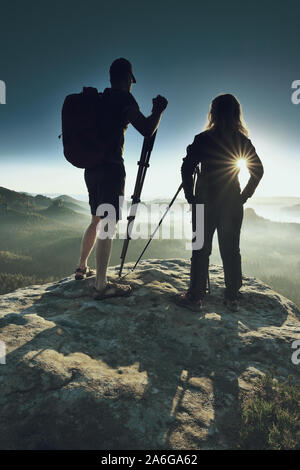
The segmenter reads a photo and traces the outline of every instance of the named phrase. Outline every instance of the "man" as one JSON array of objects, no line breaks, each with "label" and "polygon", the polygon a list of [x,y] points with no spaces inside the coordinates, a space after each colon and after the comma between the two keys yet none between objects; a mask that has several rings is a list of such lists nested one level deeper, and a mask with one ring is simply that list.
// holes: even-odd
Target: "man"
[{"label": "man", "polygon": [[106,237],[101,236],[97,238],[96,247],[96,292],[95,299],[100,300],[110,297],[129,295],[131,291],[130,286],[107,283],[106,273],[111,253],[113,236],[120,216],[120,196],[124,196],[125,179],[126,175],[123,158],[124,136],[129,123],[133,125],[138,132],[144,136],[151,136],[158,127],[162,114],[168,103],[166,99],[160,95],[153,99],[153,106],[151,115],[147,118],[140,112],[139,107],[131,92],[132,84],[136,82],[130,61],[120,57],[112,63],[110,69],[110,78],[111,88],[106,88],[103,93],[103,101],[105,109],[105,119],[104,130],[107,160],[97,166],[85,170],[85,181],[87,186],[92,217],[90,224],[83,235],[79,265],[75,272],[75,279],[80,280],[93,274],[93,271],[88,268],[87,261],[96,240],[97,232],[103,235],[106,230],[107,218],[100,215],[99,210],[103,204],[109,204],[115,209],[116,219],[112,230],[112,221],[110,220],[110,230]]}]

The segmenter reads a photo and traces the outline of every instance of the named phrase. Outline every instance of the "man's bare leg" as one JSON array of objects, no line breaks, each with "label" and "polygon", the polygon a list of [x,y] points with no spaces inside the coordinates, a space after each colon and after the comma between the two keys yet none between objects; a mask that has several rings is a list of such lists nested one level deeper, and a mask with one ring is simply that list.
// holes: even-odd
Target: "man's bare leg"
[{"label": "man's bare leg", "polygon": [[107,222],[105,219],[100,222],[98,229],[99,234],[103,235],[98,236],[96,244],[96,281],[95,286],[98,291],[102,291],[106,286],[107,282],[106,274],[110,259],[112,247],[113,238],[116,228],[116,224],[110,223],[110,231],[109,236],[103,238],[104,231],[108,236],[108,234],[105,230],[105,226],[107,226]]},{"label": "man's bare leg", "polygon": [[83,269],[87,266],[87,261],[95,243],[97,231],[97,227],[100,220],[100,216],[94,216],[93,214],[92,219],[90,224],[87,228],[83,236],[82,240],[81,249],[81,253],[79,261],[79,267]]},{"label": "man's bare leg", "polygon": [[117,224],[115,220],[114,221],[110,220],[108,225],[107,220],[102,219],[97,228],[96,255],[96,278],[95,287],[98,292],[93,298],[97,300],[102,300],[107,297],[117,297],[130,295],[131,291],[131,287],[127,285],[124,285],[113,282],[108,284],[106,274],[110,259],[114,234],[115,234]]}]

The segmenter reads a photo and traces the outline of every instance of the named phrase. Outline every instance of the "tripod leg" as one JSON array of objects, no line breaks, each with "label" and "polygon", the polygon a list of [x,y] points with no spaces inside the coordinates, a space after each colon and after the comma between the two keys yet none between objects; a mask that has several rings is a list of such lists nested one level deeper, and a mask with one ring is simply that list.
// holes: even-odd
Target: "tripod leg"
[{"label": "tripod leg", "polygon": [[144,138],[142,150],[140,159],[138,163],[139,167],[134,190],[134,194],[132,196],[132,203],[129,217],[126,219],[128,220],[127,227],[126,238],[124,241],[121,257],[121,262],[119,272],[119,277],[121,277],[129,242],[131,238],[131,233],[134,221],[136,216],[137,206],[139,204],[140,200],[141,193],[143,186],[147,169],[149,166],[149,161],[151,153],[154,143],[156,135],[157,130],[150,138],[146,137]]}]

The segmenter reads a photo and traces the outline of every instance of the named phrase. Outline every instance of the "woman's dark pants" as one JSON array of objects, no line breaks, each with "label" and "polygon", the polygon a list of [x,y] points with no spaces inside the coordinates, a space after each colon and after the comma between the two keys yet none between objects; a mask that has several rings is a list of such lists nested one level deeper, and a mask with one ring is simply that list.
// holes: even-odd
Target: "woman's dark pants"
[{"label": "woman's dark pants", "polygon": [[192,255],[191,262],[190,283],[189,292],[195,300],[203,299],[205,295],[208,275],[209,259],[212,249],[212,241],[215,230],[217,230],[220,253],[223,262],[225,286],[226,286],[225,295],[228,300],[235,300],[242,283],[241,257],[239,245],[241,228],[243,217],[243,206],[239,196],[228,200],[210,202],[205,204],[204,209],[204,242],[203,247],[199,250],[193,250]]}]

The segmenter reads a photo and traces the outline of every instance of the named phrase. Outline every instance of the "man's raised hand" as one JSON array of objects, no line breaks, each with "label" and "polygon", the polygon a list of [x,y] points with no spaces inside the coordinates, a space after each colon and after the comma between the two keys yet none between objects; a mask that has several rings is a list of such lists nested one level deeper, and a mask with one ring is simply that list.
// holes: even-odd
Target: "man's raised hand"
[{"label": "man's raised hand", "polygon": [[166,108],[168,104],[168,103],[167,99],[160,95],[156,96],[158,97],[152,99],[153,104],[152,113],[155,112],[157,112],[162,113]]}]

